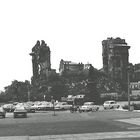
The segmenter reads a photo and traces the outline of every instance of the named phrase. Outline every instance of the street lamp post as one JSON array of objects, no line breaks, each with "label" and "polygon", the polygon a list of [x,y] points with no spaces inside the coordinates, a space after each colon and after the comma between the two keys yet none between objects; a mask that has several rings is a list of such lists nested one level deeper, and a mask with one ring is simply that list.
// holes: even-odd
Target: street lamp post
[{"label": "street lamp post", "polygon": [[53,105],[53,112],[54,112],[53,116],[55,116],[55,99],[54,101],[53,96],[51,96],[51,102]]},{"label": "street lamp post", "polygon": [[29,85],[28,88],[28,101],[30,101],[30,94]]},{"label": "street lamp post", "polygon": [[127,83],[128,86],[128,109],[130,112],[130,80],[129,69],[128,67],[127,74],[128,82],[127,80],[128,84]]},{"label": "street lamp post", "polygon": [[44,93],[43,99],[44,97],[44,101],[45,101],[46,95]]}]

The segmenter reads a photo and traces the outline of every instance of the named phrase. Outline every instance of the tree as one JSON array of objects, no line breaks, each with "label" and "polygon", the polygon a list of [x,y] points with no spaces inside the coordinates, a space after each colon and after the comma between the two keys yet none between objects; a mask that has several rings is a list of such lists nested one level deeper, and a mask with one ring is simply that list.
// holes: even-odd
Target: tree
[{"label": "tree", "polygon": [[54,99],[58,100],[62,99],[60,98],[66,96],[66,92],[67,92],[65,84],[60,81],[57,81],[52,84],[51,94],[54,98]]},{"label": "tree", "polygon": [[12,84],[6,87],[5,88],[5,96],[8,97],[8,100],[17,101],[27,101],[28,99],[28,91],[30,86],[30,82],[26,80],[25,82],[21,82],[21,81],[14,80],[13,82],[12,80]]},{"label": "tree", "polygon": [[87,100],[89,100],[93,101],[97,104],[99,104],[100,100],[100,94],[98,92],[97,87],[97,83],[98,73],[97,73],[92,65],[90,65],[88,77],[88,80],[87,87],[89,91],[88,95],[86,95]]}]

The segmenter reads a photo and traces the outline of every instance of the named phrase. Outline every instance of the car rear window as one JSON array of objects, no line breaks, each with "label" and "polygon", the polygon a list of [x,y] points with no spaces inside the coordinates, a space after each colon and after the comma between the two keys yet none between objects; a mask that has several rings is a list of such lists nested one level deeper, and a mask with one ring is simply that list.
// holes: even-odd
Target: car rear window
[{"label": "car rear window", "polygon": [[110,102],[110,104],[114,104],[114,102]]}]

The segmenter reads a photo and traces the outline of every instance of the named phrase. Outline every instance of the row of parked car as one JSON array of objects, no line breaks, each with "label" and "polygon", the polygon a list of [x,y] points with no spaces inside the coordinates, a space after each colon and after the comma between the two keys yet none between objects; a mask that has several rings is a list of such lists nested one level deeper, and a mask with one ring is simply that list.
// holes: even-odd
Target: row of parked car
[{"label": "row of parked car", "polygon": [[16,103],[18,102],[14,103],[4,104],[3,107],[6,112],[12,112],[16,109],[15,108],[19,107],[23,107],[28,111],[26,112],[30,112],[34,113],[36,111],[43,110],[41,111],[50,110],[52,108],[53,104],[51,102],[41,101],[37,101],[35,102],[28,102]]},{"label": "row of parked car", "polygon": [[[0,107],[0,117],[1,115],[4,119],[5,118],[6,112],[13,112],[13,114],[14,118],[15,118],[20,115],[27,117],[27,113],[31,112],[33,113],[40,110],[45,111],[54,110],[55,108],[56,112],[58,110],[70,110],[70,112],[79,111],[80,113],[83,112],[87,112],[91,111],[93,112],[98,111],[100,107],[99,105],[95,105],[94,102],[86,102],[81,106],[76,106],[69,104],[66,102],[57,102],[53,103],[44,101],[38,101],[36,102],[31,102],[17,103],[9,104],[5,104]],[[104,109],[113,109],[118,108],[121,106],[116,102],[112,100],[113,101],[105,101],[103,105]]]},{"label": "row of parked car", "polygon": [[[15,118],[20,115],[20,116],[27,117],[27,110],[23,107],[19,107],[15,108],[15,110],[13,112],[13,117]],[[6,117],[6,111],[5,110],[1,105],[0,110],[0,117],[1,115],[3,119],[4,118]]]},{"label": "row of parked car", "polygon": [[[83,105],[79,107],[74,108],[70,110],[73,114],[74,111],[79,111],[80,113],[83,112],[87,112],[91,111],[94,112],[99,110],[100,106],[99,105],[95,105],[94,102],[85,102],[84,105]],[[115,109],[120,107],[120,106],[116,101],[112,100],[110,101],[105,101],[103,105],[103,107],[105,110],[108,109]]]},{"label": "row of parked car", "polygon": [[66,103],[68,102],[57,102],[53,103],[44,101],[38,101],[34,102],[26,102],[20,103],[16,102],[12,103],[4,104],[0,107],[0,117],[1,115],[4,119],[6,115],[6,112],[13,112],[13,114],[14,118],[15,118],[20,115],[26,117],[27,117],[27,113],[35,113],[37,111],[49,111],[54,109],[57,110],[68,110],[73,106]]}]

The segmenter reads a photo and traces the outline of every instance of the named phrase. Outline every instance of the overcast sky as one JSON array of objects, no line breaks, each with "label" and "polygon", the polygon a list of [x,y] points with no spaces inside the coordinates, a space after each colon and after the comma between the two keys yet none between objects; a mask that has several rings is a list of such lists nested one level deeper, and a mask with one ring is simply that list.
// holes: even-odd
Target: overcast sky
[{"label": "overcast sky", "polygon": [[108,37],[120,37],[125,40],[131,47],[129,53],[130,54],[129,61],[135,64],[140,62],[140,53],[139,49],[140,45],[140,4],[139,0],[0,0],[0,62],[1,66],[0,71],[0,90],[3,90],[4,87],[11,84],[11,81],[16,80],[21,81],[30,80],[32,73],[32,65],[30,53],[32,48],[35,44],[37,40],[44,40],[50,48],[51,52],[51,61],[52,67],[58,71],[59,63],[61,59],[67,60],[75,62],[91,63],[94,67],[98,69],[102,68],[102,46],[101,42]]}]

